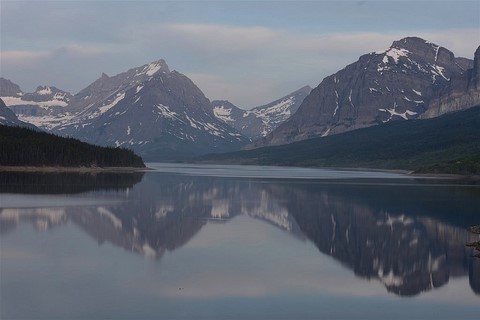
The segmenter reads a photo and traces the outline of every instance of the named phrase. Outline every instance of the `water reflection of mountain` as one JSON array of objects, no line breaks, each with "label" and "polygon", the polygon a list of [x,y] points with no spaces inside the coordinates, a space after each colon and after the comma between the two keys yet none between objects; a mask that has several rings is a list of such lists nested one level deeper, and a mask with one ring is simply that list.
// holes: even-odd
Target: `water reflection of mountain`
[{"label": "water reflection of mountain", "polygon": [[84,173],[70,172],[0,172],[0,193],[45,194],[72,194],[96,190],[121,190],[126,188],[130,188],[141,181],[144,174],[143,172],[133,172],[129,173],[123,172],[88,172]]},{"label": "water reflection of mountain", "polygon": [[478,293],[480,285],[480,270],[478,262],[471,260],[471,250],[464,245],[479,238],[466,231],[466,227],[478,222],[479,200],[478,188],[469,188],[458,186],[393,185],[334,183],[307,183],[303,181],[263,181],[243,179],[183,176],[154,173],[145,175],[144,180],[133,188],[115,192],[121,201],[112,204],[45,209],[1,209],[0,214],[0,229],[13,228],[22,220],[33,221],[38,228],[45,229],[71,221],[83,229],[100,243],[110,242],[127,250],[151,257],[159,258],[167,251],[171,251],[184,245],[209,221],[225,222],[238,215],[244,214],[265,221],[302,239],[306,236],[324,253],[333,257],[362,277],[381,281],[389,291],[401,295],[413,295],[444,285],[453,277],[468,275],[472,289]]},{"label": "water reflection of mountain", "polygon": [[480,212],[478,194],[471,194],[472,190],[461,186],[430,187],[419,184],[413,186],[359,185],[338,184],[334,185],[287,186],[273,189],[273,194],[286,200],[288,211],[293,214],[302,231],[316,244],[320,251],[337,259],[354,271],[356,275],[370,279],[375,278],[379,279],[389,291],[401,295],[413,295],[445,285],[451,277],[469,275],[472,289],[478,293],[478,283],[480,279],[480,270],[472,258],[472,251],[464,245],[478,237],[467,232],[466,227],[473,221],[478,221]]},{"label": "water reflection of mountain", "polygon": [[[166,250],[171,251],[184,245],[209,221],[225,222],[240,214],[247,214],[266,221],[291,232],[296,235],[302,237],[301,233],[293,218],[276,204],[274,199],[267,199],[268,195],[259,191],[255,184],[245,183],[235,183],[229,180],[211,178],[207,177],[183,177],[163,175],[148,175],[143,183],[130,191],[128,201],[117,206],[97,208],[97,212],[85,213],[73,215],[72,219],[100,242],[109,241],[121,246],[126,249],[152,257],[161,257]],[[258,201],[258,197],[262,197],[263,201]]]},{"label": "water reflection of mountain", "polygon": [[255,183],[246,182],[240,183],[225,179],[219,179],[208,177],[188,177],[154,174],[145,177],[142,183],[131,189],[116,192],[120,201],[114,204],[90,206],[75,206],[60,208],[22,209],[11,209],[5,208],[0,210],[0,232],[12,229],[21,221],[30,221],[40,230],[51,228],[71,221],[83,229],[100,243],[109,242],[128,250],[150,257],[160,258],[167,251],[171,251],[184,245],[210,220],[223,223],[240,214],[246,214],[274,225],[304,240],[303,235],[290,214],[265,190],[259,190]]}]

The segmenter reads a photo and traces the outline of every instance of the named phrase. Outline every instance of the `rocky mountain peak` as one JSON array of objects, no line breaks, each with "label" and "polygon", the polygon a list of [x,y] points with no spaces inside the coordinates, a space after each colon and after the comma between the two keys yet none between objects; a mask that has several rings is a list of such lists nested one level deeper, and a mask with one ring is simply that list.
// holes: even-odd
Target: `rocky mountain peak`
[{"label": "rocky mountain peak", "polygon": [[11,81],[2,77],[0,77],[0,96],[5,97],[14,97],[23,95],[23,93],[19,86]]},{"label": "rocky mountain peak", "polygon": [[45,106],[61,106],[63,107],[67,105],[70,100],[72,96],[71,94],[67,92],[57,88],[54,86],[41,85],[36,88],[35,92],[31,93],[25,93],[22,98],[23,100],[33,102],[49,102]]},{"label": "rocky mountain peak", "polygon": [[147,64],[146,64],[136,69],[137,71],[137,76],[140,75],[144,74],[148,76],[152,76],[157,73],[159,72],[166,73],[170,73],[170,70],[167,64],[164,59],[160,59]]},{"label": "rocky mountain peak", "polygon": [[470,63],[467,59],[458,60],[451,51],[418,37],[407,37],[394,42],[388,49],[363,55],[358,60],[332,75],[325,78],[305,99],[295,114],[268,135],[252,144],[249,148],[289,143],[319,136],[325,136],[370,126],[391,121],[404,120],[417,118],[427,110],[429,101],[434,93],[449,83],[452,78],[460,76]]},{"label": "rocky mountain peak", "polygon": [[60,119],[52,129],[55,133],[66,136],[72,136],[81,140],[95,144],[131,148],[147,159],[166,160],[186,158],[205,153],[237,150],[249,140],[232,128],[215,118],[210,107],[210,102],[199,88],[186,76],[176,71],[171,71],[164,60],[160,59],[109,77],[104,75],[74,96],[66,109],[67,117]]},{"label": "rocky mountain peak", "polygon": [[[35,93],[42,95],[50,95],[52,93],[52,89],[51,87],[42,85],[36,88]],[[56,89],[54,86],[53,88]]]},{"label": "rocky mountain peak", "polygon": [[[450,50],[418,37],[407,37],[393,42],[390,48],[383,51],[375,52],[377,54],[385,54],[388,60],[394,60],[395,64],[399,62],[399,60],[416,61],[420,60],[420,61],[434,65],[437,65],[442,67],[449,66],[455,63],[455,56]],[[387,63],[387,59],[383,61]]]},{"label": "rocky mountain peak", "polygon": [[428,61],[433,61],[439,64],[449,64],[453,62],[455,58],[454,54],[449,50],[445,48],[425,40],[421,38],[415,37],[407,37],[397,41],[394,41],[391,47],[392,48],[404,49],[414,54],[419,55]]},{"label": "rocky mountain peak", "polygon": [[422,118],[430,118],[439,116],[443,114],[463,110],[480,104],[480,81],[479,77],[480,71],[480,45],[474,55],[473,67],[459,75],[453,76],[446,86],[435,92],[430,101],[427,111],[422,116]]}]

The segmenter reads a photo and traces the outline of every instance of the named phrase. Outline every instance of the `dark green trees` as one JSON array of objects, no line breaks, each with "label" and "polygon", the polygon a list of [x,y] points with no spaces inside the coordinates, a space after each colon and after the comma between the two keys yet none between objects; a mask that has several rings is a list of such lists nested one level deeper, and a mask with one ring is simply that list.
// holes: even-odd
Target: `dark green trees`
[{"label": "dark green trees", "polygon": [[102,147],[88,144],[72,138],[64,138],[49,133],[41,132],[19,127],[13,127],[0,125],[0,165],[5,166],[35,166],[88,167],[145,167],[143,160],[132,151],[127,149],[110,147]]}]

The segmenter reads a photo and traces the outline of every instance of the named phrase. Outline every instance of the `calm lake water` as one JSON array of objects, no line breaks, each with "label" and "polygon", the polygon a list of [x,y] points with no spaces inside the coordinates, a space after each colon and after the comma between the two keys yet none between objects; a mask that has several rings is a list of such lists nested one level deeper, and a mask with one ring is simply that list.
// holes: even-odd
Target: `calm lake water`
[{"label": "calm lake water", "polygon": [[130,174],[80,174],[0,173],[0,319],[413,319],[478,319],[480,312],[480,259],[472,257],[472,251],[466,244],[480,239],[466,230],[468,226],[480,224],[480,186],[452,180],[418,179],[394,173],[267,167],[181,165],[151,163],[152,172]]}]

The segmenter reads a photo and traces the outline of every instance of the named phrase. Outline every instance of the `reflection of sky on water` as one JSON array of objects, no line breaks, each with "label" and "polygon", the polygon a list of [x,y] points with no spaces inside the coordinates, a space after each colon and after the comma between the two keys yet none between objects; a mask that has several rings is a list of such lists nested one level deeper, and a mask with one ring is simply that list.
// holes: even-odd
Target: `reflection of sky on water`
[{"label": "reflection of sky on water", "polygon": [[[423,294],[420,299],[409,298],[402,302],[395,295],[387,294],[381,283],[354,276],[350,270],[329,257],[320,253],[312,243],[299,240],[276,228],[241,215],[226,224],[210,223],[185,246],[164,256],[160,261],[142,258],[138,255],[126,254],[123,250],[108,243],[98,244],[71,224],[46,234],[31,232],[31,226],[23,225],[13,234],[3,240],[2,249],[3,271],[11,276],[2,280],[3,292],[9,292],[9,299],[16,297],[22,303],[18,307],[32,314],[43,313],[65,318],[79,317],[149,318],[162,315],[168,318],[188,318],[203,312],[207,318],[225,319],[234,313],[238,318],[251,317],[300,318],[304,315],[348,317],[361,314],[368,318],[390,315],[400,318],[427,318],[436,313],[438,319],[448,319],[457,314],[459,306],[465,316],[476,314],[478,299],[472,293],[465,278],[452,281],[451,285]],[[30,284],[28,292],[13,289],[20,279]],[[4,252],[5,245],[10,248]]]}]

